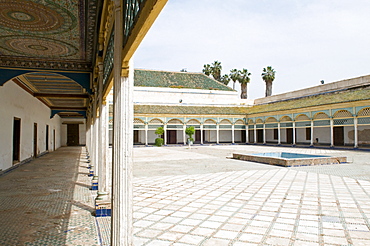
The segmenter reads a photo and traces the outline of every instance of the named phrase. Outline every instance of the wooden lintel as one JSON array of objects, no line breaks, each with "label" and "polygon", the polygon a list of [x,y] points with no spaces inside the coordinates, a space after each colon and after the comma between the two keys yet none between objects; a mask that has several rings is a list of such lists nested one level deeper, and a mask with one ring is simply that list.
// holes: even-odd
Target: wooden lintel
[{"label": "wooden lintel", "polygon": [[87,94],[67,94],[49,93],[33,93],[33,96],[38,98],[40,97],[57,98],[89,98],[89,95]]},{"label": "wooden lintel", "polygon": [[64,110],[69,111],[73,110],[78,111],[86,111],[87,109],[87,107],[50,107],[51,110]]}]

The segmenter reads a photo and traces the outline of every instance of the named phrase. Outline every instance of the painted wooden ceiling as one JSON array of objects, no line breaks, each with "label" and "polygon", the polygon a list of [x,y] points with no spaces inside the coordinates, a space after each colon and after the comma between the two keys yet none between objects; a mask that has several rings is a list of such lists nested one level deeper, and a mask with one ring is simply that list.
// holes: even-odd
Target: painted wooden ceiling
[{"label": "painted wooden ceiling", "polygon": [[[91,68],[96,39],[95,33],[99,8],[99,0],[60,0],[56,1],[50,0],[0,0],[0,65],[10,61],[11,65],[33,67],[46,67],[53,61],[57,69],[86,69]],[[71,67],[74,63],[75,67]]]},{"label": "painted wooden ceiling", "polygon": [[[70,77],[64,76],[62,72],[85,73],[91,73],[96,52],[96,45],[99,16],[103,0],[0,0],[0,69],[27,70],[25,73],[12,79],[20,86],[39,99],[62,117],[74,117],[84,115],[89,102],[90,82],[91,76],[84,77],[82,82],[74,80]],[[0,85],[6,82],[0,80]]]}]

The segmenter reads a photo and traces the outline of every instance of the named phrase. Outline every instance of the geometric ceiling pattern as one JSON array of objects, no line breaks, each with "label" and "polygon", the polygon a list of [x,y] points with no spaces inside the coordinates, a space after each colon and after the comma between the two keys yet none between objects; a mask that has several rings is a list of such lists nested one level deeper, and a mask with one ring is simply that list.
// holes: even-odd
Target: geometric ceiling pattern
[{"label": "geometric ceiling pattern", "polygon": [[[13,81],[30,94],[38,99],[51,109],[51,116],[57,114],[52,111],[58,111],[57,113],[62,117],[86,117],[86,111],[90,101],[90,96],[87,89],[72,79],[61,74],[42,71],[44,72],[34,72],[24,73],[21,75],[13,77],[12,82]],[[79,113],[72,113],[77,112]]]},{"label": "geometric ceiling pattern", "polygon": [[[97,36],[99,16],[102,6],[103,0],[0,0],[0,68],[4,71],[8,69],[20,71],[24,70],[23,75],[16,75],[12,77],[17,84],[48,106],[52,111],[51,116],[56,112],[63,117],[68,117],[85,115],[89,102],[91,75],[96,52],[98,35]],[[60,74],[71,74],[71,72],[75,74],[76,81]],[[1,85],[7,81],[0,81]],[[76,78],[81,78],[79,82]]]},{"label": "geometric ceiling pattern", "polygon": [[[84,70],[91,69],[97,36],[96,31],[98,12],[98,8],[97,4],[103,2],[96,0],[61,0],[57,1],[49,0],[0,0],[0,59],[0,66],[8,65],[17,67],[25,64],[29,67],[35,66],[39,68],[41,64],[47,65],[53,60],[55,68],[55,63],[69,63],[69,66],[56,66],[60,69],[77,70],[79,69]],[[23,61],[23,63],[13,62],[19,60]],[[72,66],[73,62],[78,65]],[[6,59],[7,63],[3,63]]]},{"label": "geometric ceiling pattern", "polygon": [[81,113],[72,113],[75,112],[86,111],[90,99],[89,95],[83,87],[76,82],[69,78],[55,73],[41,72],[32,72],[17,77],[13,80],[25,90],[48,106],[53,111],[58,111],[58,114],[63,117],[72,117],[81,116]]}]

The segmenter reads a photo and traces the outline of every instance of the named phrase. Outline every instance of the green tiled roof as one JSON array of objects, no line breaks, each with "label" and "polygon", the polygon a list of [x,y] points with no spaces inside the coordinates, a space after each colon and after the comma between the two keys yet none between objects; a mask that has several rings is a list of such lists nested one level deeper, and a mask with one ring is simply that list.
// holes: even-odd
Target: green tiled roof
[{"label": "green tiled roof", "polygon": [[173,106],[151,105],[134,105],[134,110],[135,114],[177,114],[188,115],[192,114],[203,115],[243,115],[247,114],[247,113],[250,108],[246,107],[222,107],[200,106]]},{"label": "green tiled roof", "polygon": [[179,72],[158,71],[150,70],[135,69],[134,74],[134,80],[135,86],[152,87],[159,87],[182,88],[201,89],[210,90],[214,90],[233,91],[231,88],[201,73]]},{"label": "green tiled roof", "polygon": [[276,111],[285,110],[295,109],[309,107],[325,105],[363,100],[370,100],[370,88],[360,88],[362,89],[349,90],[331,93],[328,93],[311,96],[295,99],[271,103],[260,105],[256,105],[250,108],[248,113],[253,114]]}]

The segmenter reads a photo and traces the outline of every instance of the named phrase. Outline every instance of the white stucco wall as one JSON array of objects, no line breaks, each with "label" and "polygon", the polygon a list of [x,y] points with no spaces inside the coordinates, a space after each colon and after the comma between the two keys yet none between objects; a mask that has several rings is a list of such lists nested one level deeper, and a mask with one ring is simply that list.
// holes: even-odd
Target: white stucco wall
[{"label": "white stucco wall", "polygon": [[61,132],[61,119],[57,114],[50,120],[50,109],[40,101],[22,89],[12,81],[10,81],[1,86],[0,87],[0,137],[0,169],[3,170],[10,168],[13,164],[12,158],[13,148],[13,127],[14,117],[21,119],[20,144],[20,161],[26,160],[34,155],[33,150],[34,123],[37,123],[37,155],[46,151],[46,125],[49,125],[49,142],[48,140],[49,151],[53,151],[54,144],[53,131],[54,129],[56,133],[55,146],[58,149],[61,145],[60,130]]},{"label": "white stucco wall", "polygon": [[61,145],[63,146],[67,146],[67,124],[70,123],[70,124],[77,123],[79,124],[79,145],[86,145],[86,120],[84,119],[62,119],[61,134]]},{"label": "white stucco wall", "polygon": [[232,131],[230,130],[220,130],[219,133],[219,141],[220,143],[225,142],[231,143],[232,141]]},{"label": "white stucco wall", "polygon": [[311,142],[311,140],[306,140],[306,128],[296,128],[296,142],[299,143],[306,143],[310,144]]},{"label": "white stucco wall", "polygon": [[235,130],[234,133],[234,141],[237,142],[241,142],[242,140],[242,135],[245,135],[245,132],[242,130]]},{"label": "white stucco wall", "polygon": [[183,89],[171,88],[149,87],[134,87],[134,104],[155,104],[178,105],[253,105],[254,100],[246,99],[240,99],[239,93],[235,91],[202,90],[198,89]]},{"label": "white stucco wall", "polygon": [[331,142],[330,127],[315,127],[314,130],[314,135],[313,133],[314,139],[314,143],[316,143],[316,138],[320,139],[319,140],[319,144],[330,144]]}]

